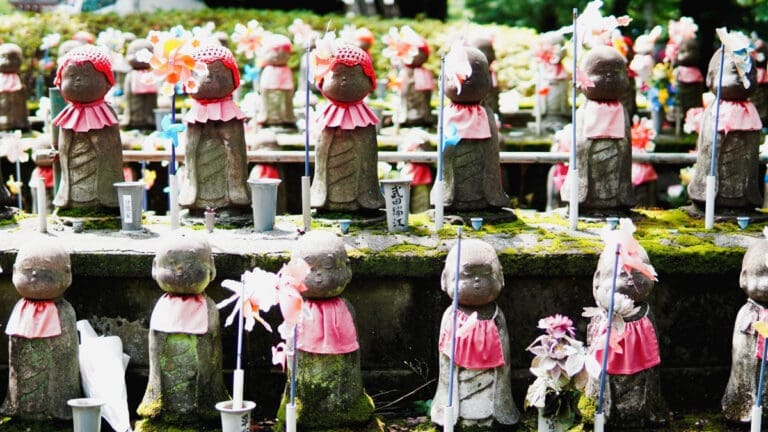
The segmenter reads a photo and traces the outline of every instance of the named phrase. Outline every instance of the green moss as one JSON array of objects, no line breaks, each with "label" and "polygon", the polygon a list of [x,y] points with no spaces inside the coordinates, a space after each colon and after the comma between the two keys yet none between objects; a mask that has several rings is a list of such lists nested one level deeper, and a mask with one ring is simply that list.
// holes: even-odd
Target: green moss
[{"label": "green moss", "polygon": [[5,417],[0,417],[0,429],[4,432],[72,432],[72,421],[57,420],[37,421],[27,421]]},{"label": "green moss", "polygon": [[80,207],[76,208],[71,208],[67,209],[63,208],[57,208],[53,214],[63,217],[102,218],[105,217],[113,217],[119,214],[119,209],[115,208],[95,207]]},{"label": "green moss", "polygon": [[677,244],[684,247],[688,247],[697,245],[701,245],[704,241],[700,238],[694,235],[688,234],[682,234],[675,237],[674,240]]},{"label": "green moss", "polygon": [[182,425],[147,419],[142,419],[135,422],[134,432],[213,432],[221,430],[220,426],[199,424],[191,425]]},{"label": "green moss", "polygon": [[577,407],[582,417],[582,421],[585,423],[592,424],[594,423],[595,414],[597,411],[597,401],[594,399],[582,394],[577,403]]}]

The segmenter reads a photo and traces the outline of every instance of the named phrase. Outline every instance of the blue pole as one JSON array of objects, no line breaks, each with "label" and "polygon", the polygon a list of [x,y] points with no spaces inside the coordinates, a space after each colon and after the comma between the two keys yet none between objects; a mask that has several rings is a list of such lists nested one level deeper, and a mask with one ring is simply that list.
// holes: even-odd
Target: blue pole
[{"label": "blue pole", "polygon": [[762,352],[761,366],[760,371],[759,380],[757,397],[756,406],[762,407],[763,392],[764,384],[765,367],[766,361],[766,356],[768,353],[768,341],[764,339],[764,344]]},{"label": "blue pole", "polygon": [[290,404],[295,406],[296,383],[297,363],[298,349],[297,330],[298,324],[295,324],[293,331],[293,355],[291,365],[290,397]]},{"label": "blue pole", "polygon": [[304,166],[305,172],[305,176],[309,177],[310,173],[309,160],[310,128],[310,76],[309,72],[310,58],[310,44],[307,42],[305,58],[306,59],[305,76],[305,84],[306,88],[305,97],[305,162]]},{"label": "blue pole", "polygon": [[439,107],[438,136],[438,149],[437,147],[438,155],[437,180],[439,183],[443,178],[443,158],[444,136],[444,114],[445,76],[445,55],[441,56],[440,69]]},{"label": "blue pole", "polygon": [[18,208],[20,212],[22,209],[22,186],[23,184],[21,180],[21,176],[20,163],[18,159],[17,159],[15,163],[16,173],[17,178],[16,180],[19,186],[18,189],[17,199],[18,203]]},{"label": "blue pole", "polygon": [[715,105],[715,115],[714,134],[710,168],[710,176],[716,176],[716,171],[717,148],[718,140],[719,116],[720,112],[721,90],[722,86],[723,72],[726,45],[721,46],[720,62],[717,91]]},{"label": "blue pole", "polygon": [[607,363],[610,345],[609,345],[611,333],[612,321],[614,310],[614,296],[616,288],[616,284],[618,273],[618,264],[621,244],[617,243],[616,248],[612,282],[607,320],[607,328],[600,375],[600,386],[597,410],[597,414],[603,414],[603,409],[604,395],[606,382],[607,370]]},{"label": "blue pole", "polygon": [[452,302],[452,321],[451,344],[450,362],[449,369],[448,407],[453,407],[453,388],[455,369],[455,356],[456,342],[457,320],[459,289],[459,283],[461,271],[461,245],[462,227],[459,225],[458,230],[457,247],[455,277],[455,283]]}]

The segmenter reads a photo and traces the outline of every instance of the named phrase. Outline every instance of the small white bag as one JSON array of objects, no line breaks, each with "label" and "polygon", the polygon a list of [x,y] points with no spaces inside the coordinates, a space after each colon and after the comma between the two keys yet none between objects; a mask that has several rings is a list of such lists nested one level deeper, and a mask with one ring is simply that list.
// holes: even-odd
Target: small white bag
[{"label": "small white bag", "polygon": [[76,325],[80,334],[79,355],[79,363],[83,389],[86,396],[104,401],[102,409],[102,416],[116,432],[131,432],[131,427],[127,401],[127,393],[125,379],[125,373],[130,357],[123,353],[122,342],[118,336],[98,336],[87,320],[79,320]]}]

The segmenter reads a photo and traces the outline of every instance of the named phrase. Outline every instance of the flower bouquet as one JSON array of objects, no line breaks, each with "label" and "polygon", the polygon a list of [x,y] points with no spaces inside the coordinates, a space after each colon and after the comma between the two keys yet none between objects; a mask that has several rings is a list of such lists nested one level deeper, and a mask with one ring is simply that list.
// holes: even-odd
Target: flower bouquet
[{"label": "flower bouquet", "polygon": [[599,377],[600,366],[581,341],[575,339],[575,331],[572,320],[565,316],[558,314],[539,320],[538,327],[546,332],[534,340],[527,350],[534,354],[530,370],[537,379],[529,386],[525,399],[525,407],[535,407],[539,409],[540,417],[548,418],[566,427],[573,424],[576,415],[579,396],[584,389],[590,377]]}]

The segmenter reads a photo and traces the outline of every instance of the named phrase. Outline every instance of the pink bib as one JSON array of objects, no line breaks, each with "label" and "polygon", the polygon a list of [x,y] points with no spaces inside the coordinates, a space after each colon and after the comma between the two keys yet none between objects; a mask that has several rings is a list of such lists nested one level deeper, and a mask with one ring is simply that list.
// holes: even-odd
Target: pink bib
[{"label": "pink bib", "polygon": [[149,329],[169,333],[204,334],[208,332],[208,309],[207,302],[204,296],[200,294],[196,295],[177,295],[166,293],[157,301],[150,318]]},{"label": "pink bib", "polygon": [[34,300],[23,298],[16,303],[16,304],[6,325],[5,333],[8,335],[33,339],[57,336],[61,334],[61,325],[56,304],[51,300]]},{"label": "pink bib", "polygon": [[434,89],[434,78],[432,72],[425,68],[421,67],[413,68],[414,87],[416,91],[430,91]]},{"label": "pink bib", "polygon": [[22,88],[21,80],[19,75],[15,73],[0,73],[0,93],[13,92],[20,91]]},{"label": "pink bib", "polygon": [[260,80],[260,90],[294,90],[293,75],[291,69],[286,66],[278,66],[268,65],[261,71]]},{"label": "pink bib", "polygon": [[[469,369],[489,369],[499,367],[505,364],[498,327],[492,318],[485,320],[478,320],[472,330],[456,338],[455,364],[461,367]],[[449,325],[441,330],[439,345],[440,352],[449,357],[451,348],[451,329]],[[457,309],[457,328],[461,328],[462,324],[470,317],[464,312]]]},{"label": "pink bib", "polygon": [[53,121],[53,124],[63,129],[73,130],[75,132],[85,132],[100,129],[117,124],[118,120],[116,115],[103,99],[87,104],[83,104],[71,102],[59,113]]},{"label": "pink bib", "polygon": [[762,123],[758,113],[753,103],[749,101],[739,101],[721,100],[718,125],[718,131],[727,133],[730,131],[749,131],[762,129]]},{"label": "pink bib", "polygon": [[[757,334],[757,340],[755,356],[757,359],[762,360],[762,353],[765,340],[763,336],[756,332],[755,332],[750,323],[749,332]],[[751,302],[754,306],[758,308],[758,320],[764,322],[768,322],[768,310],[750,299],[749,302]]]},{"label": "pink bib", "polygon": [[464,105],[451,102],[445,110],[445,121],[447,125],[454,125],[457,129],[459,137],[463,139],[486,139],[491,137],[490,123],[484,106],[480,104]]},{"label": "pink bib", "polygon": [[192,99],[193,103],[190,109],[184,116],[184,122],[189,123],[205,123],[209,121],[229,121],[234,119],[243,120],[246,116],[235,103],[232,99],[232,95],[221,99]]},{"label": "pink bib", "polygon": [[[622,354],[613,351],[609,351],[607,369],[609,374],[618,375],[629,375],[637,373],[660,364],[659,348],[655,331],[649,318],[646,316],[638,320],[626,323],[624,333],[619,335],[613,330],[611,334],[612,344],[618,344],[623,350]],[[594,352],[597,362],[602,363],[604,346],[600,346]],[[602,330],[599,334],[604,334],[606,330]]]},{"label": "pink bib", "polygon": [[320,128],[333,127],[338,127],[344,130],[352,130],[356,128],[374,125],[379,121],[374,112],[362,101],[351,103],[344,103],[331,100],[318,118],[318,124]]},{"label": "pink bib", "polygon": [[768,74],[765,68],[756,67],[757,77],[757,83],[759,84],[763,84],[768,83]]},{"label": "pink bib", "polygon": [[688,66],[678,66],[674,71],[676,78],[679,83],[699,83],[704,82],[703,75],[698,67]]},{"label": "pink bib", "polygon": [[606,138],[609,139],[618,139],[625,138],[626,134],[626,126],[625,122],[624,109],[619,101],[597,101],[587,99],[581,110],[584,119],[583,132],[588,139]]},{"label": "pink bib", "polygon": [[153,74],[151,70],[134,70],[131,74],[131,80],[130,82],[132,94],[154,94],[158,93],[158,88],[157,84],[152,82],[147,76],[152,76]]},{"label": "pink bib", "polygon": [[331,299],[321,300],[304,299],[304,305],[310,315],[299,322],[297,331],[298,335],[297,348],[303,351],[318,354],[344,354],[359,350],[359,345],[356,330],[350,311],[342,298],[336,297]]},{"label": "pink bib", "polygon": [[553,183],[557,191],[559,191],[564,183],[568,172],[568,165],[563,163],[555,164],[553,174]]}]

